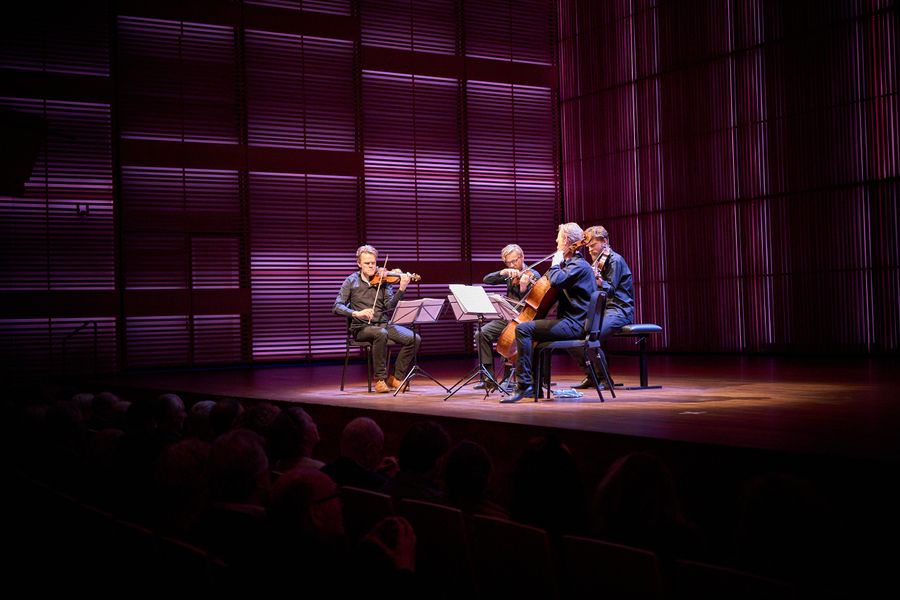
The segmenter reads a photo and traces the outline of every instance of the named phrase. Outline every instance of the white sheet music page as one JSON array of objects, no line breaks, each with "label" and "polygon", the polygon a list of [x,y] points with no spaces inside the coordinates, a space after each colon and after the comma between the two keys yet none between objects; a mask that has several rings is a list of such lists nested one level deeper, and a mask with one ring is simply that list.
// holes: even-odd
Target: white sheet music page
[{"label": "white sheet music page", "polygon": [[469,314],[482,315],[488,318],[499,318],[499,314],[495,310],[483,287],[479,286],[469,286],[458,284],[450,284],[450,290],[464,312]]}]

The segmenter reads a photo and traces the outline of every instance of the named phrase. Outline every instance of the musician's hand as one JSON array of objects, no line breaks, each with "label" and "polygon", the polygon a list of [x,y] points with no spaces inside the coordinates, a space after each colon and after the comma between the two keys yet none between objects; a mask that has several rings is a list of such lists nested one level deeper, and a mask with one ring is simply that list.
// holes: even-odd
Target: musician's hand
[{"label": "musician's hand", "polygon": [[524,293],[528,288],[531,282],[531,272],[525,271],[521,276],[519,280],[520,292]]},{"label": "musician's hand", "polygon": [[408,272],[401,275],[400,280],[399,290],[404,291],[407,287],[411,280],[411,276]]},{"label": "musician's hand", "polygon": [[504,277],[512,279],[518,277],[519,271],[515,269],[511,268],[507,268],[500,271],[500,275]]},{"label": "musician's hand", "polygon": [[374,309],[369,308],[359,311],[354,311],[352,315],[355,318],[362,320],[371,320],[374,316]]}]

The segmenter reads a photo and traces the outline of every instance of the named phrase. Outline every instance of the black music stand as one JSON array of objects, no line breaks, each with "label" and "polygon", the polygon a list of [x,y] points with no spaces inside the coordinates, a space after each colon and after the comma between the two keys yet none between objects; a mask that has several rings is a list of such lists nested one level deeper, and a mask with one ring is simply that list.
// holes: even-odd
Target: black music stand
[{"label": "black music stand", "polygon": [[[399,301],[391,317],[390,324],[399,325],[411,325],[414,335],[418,335],[418,326],[423,323],[432,323],[437,320],[445,303],[441,298],[424,298],[410,301],[403,300]],[[414,377],[421,374],[440,386],[445,392],[450,390],[431,375],[423,368],[418,365],[417,358],[418,352],[415,353],[412,367],[393,394],[395,397],[401,390],[405,390],[407,383]]]},{"label": "black music stand", "polygon": [[[458,321],[463,322],[475,321],[480,339],[481,329],[485,319],[496,319],[501,316],[481,286],[470,286],[450,284],[451,294],[447,297],[450,304]],[[485,382],[485,399],[493,390],[498,390],[507,396],[510,392],[502,388],[492,372],[483,365],[476,352],[477,367],[450,387],[444,401],[450,398],[461,389],[477,378],[482,378]]]}]

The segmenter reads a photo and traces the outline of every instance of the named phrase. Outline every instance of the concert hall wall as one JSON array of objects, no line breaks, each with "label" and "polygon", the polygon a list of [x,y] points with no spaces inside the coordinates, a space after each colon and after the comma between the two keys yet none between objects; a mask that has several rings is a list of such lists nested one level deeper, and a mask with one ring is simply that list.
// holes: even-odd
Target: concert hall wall
[{"label": "concert hall wall", "polygon": [[673,351],[872,354],[897,352],[900,347],[900,209],[900,116],[898,94],[900,59],[897,3],[890,1],[791,0],[625,1],[561,0],[559,11],[560,116],[562,141],[562,192],[566,218],[609,228],[612,246],[626,258],[635,275],[637,320],[662,325],[663,332],[651,341],[654,348]]},{"label": "concert hall wall", "polygon": [[[375,245],[389,265],[422,275],[407,297],[447,295],[449,283],[479,283],[484,273],[500,268],[500,248],[517,241],[535,258],[552,252],[560,212],[554,6],[552,0],[215,0],[194,2],[124,0],[68,4],[37,2],[7,7],[0,28],[0,111],[46,125],[24,194],[0,196],[0,361],[11,374],[68,373],[337,359],[343,356],[345,321],[330,312],[342,280],[355,269],[355,249],[364,242]],[[423,332],[423,354],[458,354],[472,349],[471,329],[446,317]]]}]

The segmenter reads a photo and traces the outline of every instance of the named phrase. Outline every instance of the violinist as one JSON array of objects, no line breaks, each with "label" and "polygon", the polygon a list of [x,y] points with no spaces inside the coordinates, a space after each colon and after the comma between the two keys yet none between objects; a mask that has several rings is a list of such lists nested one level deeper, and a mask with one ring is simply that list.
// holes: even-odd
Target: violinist
[{"label": "violinist", "polygon": [[[419,335],[405,327],[389,324],[388,312],[393,309],[402,298],[408,285],[414,276],[408,273],[385,272],[377,266],[378,251],[370,245],[362,245],[356,253],[359,270],[346,278],[334,303],[333,313],[351,318],[350,330],[356,340],[371,343],[374,362],[375,392],[386,393],[398,388],[410,370],[421,340]],[[389,340],[402,345],[395,364],[394,374],[388,377],[387,370],[387,345]],[[390,281],[398,280],[399,286],[396,294]]]},{"label": "violinist", "polygon": [[[634,322],[634,299],[632,274],[627,264],[621,255],[612,250],[609,241],[609,232],[602,226],[594,226],[586,229],[587,248],[591,257],[591,262],[598,288],[606,292],[607,298],[599,340],[601,344],[624,326]],[[578,389],[586,389],[593,386],[586,373],[582,382],[574,387]],[[573,354],[583,371],[585,367],[577,355]]]},{"label": "violinist", "polygon": [[512,403],[534,395],[532,366],[533,342],[575,339],[583,335],[584,322],[587,316],[591,296],[597,287],[591,265],[575,250],[583,243],[584,233],[576,223],[566,223],[559,226],[557,238],[557,252],[553,255],[552,266],[545,274],[551,286],[560,292],[556,319],[536,319],[517,324],[515,331],[518,360],[516,365],[517,389],[516,394],[503,399],[500,403]]},{"label": "violinist", "polygon": [[[501,259],[506,266],[504,269],[484,275],[483,282],[491,285],[506,284],[507,288],[506,293],[507,297],[516,302],[522,299],[540,276],[534,269],[526,269],[524,252],[518,244],[509,244],[501,250]],[[482,327],[477,343],[480,361],[488,371],[492,371],[493,359],[492,347],[509,322],[504,319],[497,319]],[[483,389],[486,383],[483,381],[474,387],[478,389]],[[504,373],[504,381],[508,380],[511,373]]]}]

